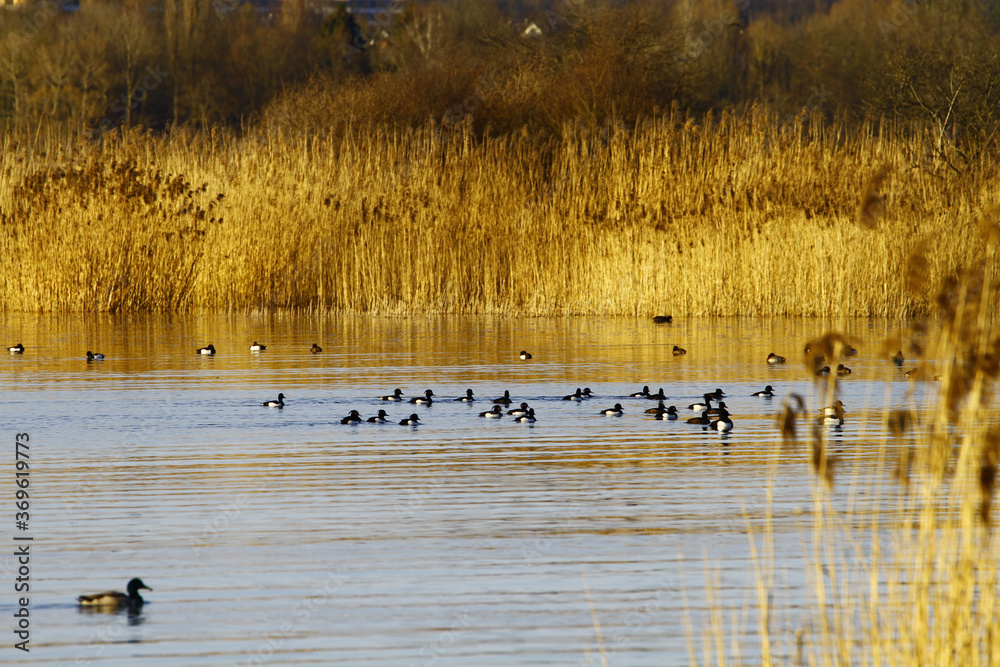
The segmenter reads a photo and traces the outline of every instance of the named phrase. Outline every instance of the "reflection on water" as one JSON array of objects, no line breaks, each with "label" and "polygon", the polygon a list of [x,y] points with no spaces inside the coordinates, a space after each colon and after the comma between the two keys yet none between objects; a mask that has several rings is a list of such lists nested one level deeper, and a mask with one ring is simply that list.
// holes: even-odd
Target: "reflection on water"
[{"label": "reflection on water", "polygon": [[[4,433],[29,432],[32,438],[33,632],[29,663],[148,662],[163,664],[600,664],[601,645],[611,665],[657,665],[687,662],[686,614],[698,629],[707,623],[706,570],[719,580],[720,606],[741,610],[754,593],[746,530],[763,524],[764,486],[777,437],[774,416],[789,393],[800,392],[814,410],[825,404],[799,362],[804,341],[836,327],[861,350],[838,394],[848,408],[845,427],[831,433],[831,447],[842,459],[837,494],[862,506],[876,466],[885,406],[922,408],[932,385],[911,385],[879,349],[893,323],[864,320],[693,320],[658,326],[645,319],[313,318],[281,314],[262,316],[56,316],[0,314],[2,343],[24,343],[26,352],[0,359],[5,392]],[[806,612],[804,554],[812,478],[806,452],[785,451],[780,459],[773,520],[778,534],[776,589],[794,651],[794,629]],[[154,587],[140,615],[80,613],[73,601],[86,590],[121,586],[136,575]],[[727,436],[686,424],[687,406],[720,386],[736,426]],[[488,399],[509,390],[515,405],[527,401],[537,412],[536,424],[478,418],[490,403],[454,401],[469,389]],[[643,412],[656,402],[626,396],[646,385],[664,391],[683,419],[659,422]],[[397,386],[410,398],[430,388],[439,399],[429,406],[379,402]],[[385,408],[391,423],[341,425],[352,408],[366,418]],[[597,396],[579,403],[560,399],[585,385]],[[260,406],[281,391],[286,396],[283,410]],[[784,367],[765,364],[770,351],[790,358]],[[776,389],[774,399],[750,397],[768,383]],[[620,419],[597,414],[617,403],[625,410]],[[421,426],[398,425],[411,412],[420,413]],[[86,362],[87,349],[106,353],[105,361]],[[219,352],[213,357],[194,352],[211,342]],[[13,606],[11,595],[0,598],[0,612]],[[254,340],[268,345],[265,352],[248,351]],[[8,585],[13,567],[8,561],[1,572]]]}]

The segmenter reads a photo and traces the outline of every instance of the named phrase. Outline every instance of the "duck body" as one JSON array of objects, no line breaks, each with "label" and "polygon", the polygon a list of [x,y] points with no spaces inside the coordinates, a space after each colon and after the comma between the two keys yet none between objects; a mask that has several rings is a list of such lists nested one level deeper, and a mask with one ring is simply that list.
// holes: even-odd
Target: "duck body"
[{"label": "duck body", "polygon": [[462,402],[475,402],[475,399],[473,391],[470,387],[467,391],[465,396],[461,397],[455,399],[455,401]]},{"label": "duck body", "polygon": [[368,418],[367,422],[372,423],[383,424],[388,423],[387,417],[388,415],[384,409],[380,409],[377,415]]},{"label": "duck body", "polygon": [[688,352],[684,349],[676,345],[674,345],[672,350],[672,354],[675,356],[683,355],[687,353]]},{"label": "duck body", "polygon": [[501,405],[506,406],[510,406],[512,401],[509,390],[505,390],[503,396],[492,400],[492,403]]},{"label": "duck body", "polygon": [[354,425],[362,423],[362,418],[358,410],[351,410],[349,414],[341,420],[341,424],[348,425]]},{"label": "duck body", "polygon": [[852,370],[843,364],[838,364],[836,371],[838,376],[843,376],[851,374]]},{"label": "duck body", "polygon": [[727,407],[725,402],[721,400],[715,408],[709,408],[707,411],[709,415],[719,415],[725,412]]},{"label": "duck body", "polygon": [[662,401],[666,399],[665,393],[661,387],[655,395],[651,393],[646,396],[651,400],[655,400]]},{"label": "duck body", "polygon": [[313,354],[317,354],[322,352],[322,349],[319,345],[314,343],[310,348],[310,352]]},{"label": "duck body", "polygon": [[894,362],[896,366],[901,367],[905,361],[905,359],[900,349],[892,358],[893,363]]},{"label": "duck body", "polygon": [[266,345],[262,345],[255,341],[249,348],[250,351],[262,351],[266,350]]},{"label": "duck body", "polygon": [[16,346],[12,346],[7,348],[10,353],[15,354],[20,354],[24,352],[24,346],[19,342]]},{"label": "duck body", "polygon": [[581,389],[577,387],[575,393],[565,396],[564,396],[562,400],[567,401],[574,401],[578,402],[583,400],[583,395]]},{"label": "duck body", "polygon": [[647,409],[643,412],[646,414],[657,414],[662,412],[666,412],[668,408],[665,405],[663,400],[659,400],[657,407]]},{"label": "duck body", "polygon": [[775,354],[776,353],[770,352],[766,360],[769,365],[778,365],[786,363],[786,358]]},{"label": "duck body", "polygon": [[645,398],[650,395],[649,386],[645,385],[641,391],[636,392],[629,395],[632,398]]},{"label": "duck body", "polygon": [[831,408],[826,409],[832,411],[825,414],[820,419],[823,424],[836,428],[840,428],[844,422],[845,411],[839,403],[839,401]]},{"label": "duck body", "polygon": [[429,389],[425,391],[424,396],[420,396],[411,398],[409,402],[412,404],[418,404],[431,405],[433,402],[433,397],[434,395],[432,390]]},{"label": "duck body", "polygon": [[654,418],[658,420],[678,420],[678,415],[675,406],[670,406],[665,410],[657,413]]},{"label": "duck body", "polygon": [[528,414],[529,410],[529,406],[526,402],[522,402],[519,407],[508,411],[507,415],[511,416],[516,417],[522,416]]},{"label": "duck body", "polygon": [[88,350],[86,354],[87,361],[105,360],[105,355],[101,353],[94,353]]},{"label": "duck body", "polygon": [[526,351],[521,350],[523,351],[520,352],[519,358],[523,360],[528,360],[532,359],[532,355]]},{"label": "duck body", "polygon": [[491,410],[479,413],[479,417],[484,418],[499,419],[503,417],[503,408],[499,405],[494,405]]},{"label": "duck body", "polygon": [[419,417],[415,412],[407,418],[402,419],[399,423],[401,425],[408,425],[415,426],[420,424]]},{"label": "duck body", "polygon": [[672,323],[672,315],[662,315],[660,316],[654,316],[653,319],[654,323],[662,324],[663,323]]},{"label": "duck body", "polygon": [[78,596],[77,600],[80,606],[107,609],[115,609],[126,608],[135,609],[139,608],[144,604],[144,600],[139,593],[140,589],[153,591],[138,578],[133,578],[127,585],[127,594],[116,591],[107,591],[94,594]]},{"label": "duck body", "polygon": [[279,393],[277,400],[273,400],[262,402],[261,405],[267,407],[271,407],[284,408],[284,393]]},{"label": "duck body", "polygon": [[196,351],[200,354],[205,355],[215,355],[216,351],[213,344],[209,344],[208,346],[200,348]]},{"label": "duck body", "polygon": [[685,423],[692,424],[703,425],[707,425],[711,423],[707,410],[705,410],[700,417],[689,418]]},{"label": "duck body", "polygon": [[764,390],[756,392],[752,394],[753,397],[757,397],[770,398],[774,396],[773,389],[772,385],[767,385]]},{"label": "duck body", "polygon": [[838,399],[833,405],[828,407],[824,408],[824,416],[835,416],[839,414],[842,416],[845,414],[844,404]]},{"label": "duck body", "polygon": [[831,371],[830,367],[827,365],[825,365],[815,371],[815,376],[820,377],[830,375]]},{"label": "duck body", "polygon": [[581,392],[581,396],[586,399],[592,398],[595,396],[594,395],[589,387],[585,387]]},{"label": "duck body", "polygon": [[733,429],[733,422],[729,417],[729,413],[725,409],[721,409],[719,414],[719,418],[711,423],[708,428],[723,433],[727,433]]},{"label": "duck body", "polygon": [[624,411],[620,403],[616,403],[614,407],[603,410],[598,414],[609,416],[622,416]]},{"label": "duck body", "polygon": [[694,411],[706,411],[711,409],[711,402],[713,399],[711,394],[703,394],[704,402],[697,402],[688,406],[688,409]]},{"label": "duck body", "polygon": [[380,397],[380,401],[394,402],[398,402],[403,400],[402,390],[400,388],[396,388],[392,394]]},{"label": "duck body", "polygon": [[529,408],[527,414],[515,417],[514,421],[521,423],[535,423],[536,419],[535,417],[533,408]]}]

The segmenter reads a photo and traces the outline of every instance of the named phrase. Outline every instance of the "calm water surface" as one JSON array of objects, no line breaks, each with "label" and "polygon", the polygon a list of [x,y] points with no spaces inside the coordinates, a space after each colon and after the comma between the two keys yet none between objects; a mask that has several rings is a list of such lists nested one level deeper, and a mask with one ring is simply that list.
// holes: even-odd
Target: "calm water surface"
[{"label": "calm water surface", "polygon": [[[4,660],[45,664],[599,665],[602,644],[610,665],[688,664],[688,622],[698,634],[707,622],[706,570],[717,580],[716,606],[738,611],[750,605],[755,590],[746,523],[760,528],[765,512],[764,490],[777,436],[774,420],[783,396],[799,391],[818,409],[822,401],[798,360],[804,342],[835,327],[819,320],[693,320],[658,326],[645,319],[322,318],[276,315],[254,317],[208,316],[74,317],[0,314],[0,343],[26,345],[26,353],[0,358],[5,403],[0,417],[9,452],[3,497],[13,505],[13,437],[23,431],[31,436],[31,653],[4,648]],[[933,392],[911,386],[881,352],[881,341],[899,327],[884,321],[837,322],[861,350],[840,390],[849,420],[830,440],[843,459],[836,495],[862,506],[873,479],[886,405],[923,407]],[[784,452],[776,465],[776,633],[794,652],[794,632],[812,621],[805,564],[813,477],[805,452]],[[625,397],[647,384],[681,408],[721,386],[736,426],[728,436],[642,414],[653,402]],[[135,575],[154,589],[140,615],[82,613],[75,604],[77,594],[123,587]],[[504,389],[536,408],[537,424],[477,418]],[[14,560],[1,558],[3,632],[12,632]],[[429,407],[379,403],[377,398],[399,386],[410,397],[430,388],[442,399]],[[387,408],[393,424],[345,426],[339,420],[353,408],[370,415]],[[577,404],[560,398],[586,385],[597,397]],[[259,406],[280,391],[287,397],[283,411]],[[770,351],[790,357],[786,366],[768,367],[763,361]],[[596,414],[618,401],[626,411],[620,419]],[[417,411],[423,425],[407,428],[394,422]],[[767,383],[775,386],[776,399],[750,398]],[[453,401],[469,387],[482,399],[472,404]],[[194,349],[212,342],[217,356],[198,356]],[[108,355],[102,363],[83,360],[88,349]],[[14,530],[10,506],[4,532],[9,547]],[[254,339],[268,345],[264,353],[247,351]],[[744,617],[750,642],[757,621]],[[522,348],[534,353],[531,361],[517,359]],[[675,358],[674,343],[689,351]]]}]

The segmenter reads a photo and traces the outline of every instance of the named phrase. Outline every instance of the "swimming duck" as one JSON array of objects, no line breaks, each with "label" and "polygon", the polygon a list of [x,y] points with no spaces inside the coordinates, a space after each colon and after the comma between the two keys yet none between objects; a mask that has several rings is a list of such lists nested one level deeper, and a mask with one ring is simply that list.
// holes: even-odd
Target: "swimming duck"
[{"label": "swimming duck", "polygon": [[654,323],[672,323],[672,315],[662,315],[660,316],[654,316],[653,319]]},{"label": "swimming duck", "polygon": [[839,428],[843,425],[845,412],[840,401],[837,401],[832,408],[827,408],[825,413],[821,420],[824,424]]},{"label": "swimming duck", "polygon": [[672,350],[672,354],[675,356],[683,355],[687,353],[688,352],[684,349],[676,345],[674,345]]},{"label": "swimming duck", "polygon": [[675,406],[671,405],[666,410],[657,412],[654,418],[658,420],[674,420],[678,419],[678,415]]},{"label": "swimming duck", "polygon": [[415,426],[420,424],[419,417],[416,413],[412,413],[408,418],[403,419],[398,423],[401,425],[411,425]]},{"label": "swimming duck", "polygon": [[514,421],[521,423],[535,423],[536,420],[533,408],[530,408],[527,413],[527,414],[515,417]]},{"label": "swimming duck", "polygon": [[584,398],[590,398],[594,397],[594,395],[589,387],[585,387],[582,391],[581,396]]},{"label": "swimming duck", "polygon": [[892,358],[892,361],[898,366],[902,366],[905,361],[905,359],[900,349]]},{"label": "swimming duck", "polygon": [[491,410],[479,413],[479,417],[486,418],[499,419],[503,417],[503,410],[501,405],[494,405]]},{"label": "swimming duck", "polygon": [[381,424],[388,423],[387,417],[388,415],[384,409],[379,409],[378,414],[367,419],[367,423],[376,423]]},{"label": "swimming duck", "polygon": [[271,407],[284,408],[284,397],[283,393],[279,393],[277,400],[273,400],[262,402],[261,405],[267,407]]},{"label": "swimming duck", "polygon": [[648,385],[645,385],[642,390],[628,395],[633,398],[644,398],[649,396],[650,394]]},{"label": "swimming duck", "polygon": [[733,422],[729,417],[729,412],[722,408],[719,413],[719,419],[709,424],[708,428],[716,430],[720,432],[726,433],[732,430],[733,426]]},{"label": "swimming duck", "polygon": [[208,346],[200,348],[196,351],[200,354],[205,355],[215,355],[216,351],[213,344],[209,344]]},{"label": "swimming duck", "polygon": [[140,589],[153,591],[138,578],[133,578],[127,585],[127,594],[116,591],[109,591],[87,595],[80,595],[77,599],[79,604],[85,607],[120,608],[139,609],[145,602],[139,593]]},{"label": "swimming duck", "polygon": [[704,402],[697,402],[688,406],[688,409],[694,411],[700,411],[707,410],[711,409],[711,402],[713,399],[713,395],[708,393],[703,394]]},{"label": "swimming duck", "polygon": [[582,401],[583,395],[580,388],[577,388],[574,394],[564,396],[562,400],[569,401],[578,401],[576,402]]},{"label": "swimming duck", "polygon": [[432,396],[434,395],[432,390],[429,389],[425,391],[424,396],[419,396],[411,398],[409,402],[413,404],[422,404],[431,405],[433,402]]},{"label": "swimming duck", "polygon": [[825,365],[815,371],[815,374],[817,377],[829,375],[832,371],[828,365]]},{"label": "swimming duck", "polygon": [[402,394],[402,390],[400,388],[396,388],[392,394],[384,396],[379,397],[381,401],[387,401],[398,402],[403,400]]},{"label": "swimming duck", "polygon": [[650,394],[646,396],[651,400],[655,400],[662,401],[666,399],[666,397],[664,393],[663,388],[659,388],[658,392],[655,394]]},{"label": "swimming duck", "polygon": [[786,363],[786,358],[782,356],[777,355],[772,352],[768,355],[766,360],[768,364],[773,365],[777,365]]},{"label": "swimming duck", "polygon": [[532,355],[526,351],[521,350],[520,355],[519,354],[520,359],[524,360],[528,360],[532,359]]},{"label": "swimming duck", "polygon": [[842,364],[838,364],[836,371],[838,376],[848,375],[852,373],[851,369]]},{"label": "swimming duck", "polygon": [[722,413],[720,412],[725,412],[727,407],[725,402],[719,402],[717,406],[713,408],[709,408],[707,411],[709,415],[717,415]]},{"label": "swimming duck", "polygon": [[475,399],[473,391],[470,387],[467,391],[465,396],[456,398],[455,401],[462,402],[475,402]]},{"label": "swimming duck", "polygon": [[663,400],[659,400],[657,407],[647,409],[643,412],[646,414],[656,414],[662,412],[664,412],[668,409],[665,405]]},{"label": "swimming duck", "polygon": [[714,399],[719,400],[723,398],[725,394],[721,388],[717,388],[715,391],[708,394],[714,398]]},{"label": "swimming duck", "polygon": [[361,423],[363,421],[360,413],[356,410],[351,410],[348,416],[344,417],[341,421],[341,424],[349,425],[353,425]]},{"label": "swimming duck", "polygon": [[317,354],[322,352],[322,349],[319,345],[314,343],[310,348],[310,352],[313,354]]},{"label": "swimming duck", "polygon": [[833,405],[828,407],[824,408],[823,412],[825,416],[834,416],[838,414],[845,414],[844,405],[841,400],[837,400]]},{"label": "swimming duck", "polygon": [[711,419],[709,418],[707,410],[702,412],[702,416],[698,417],[689,418],[685,423],[692,424],[707,425],[711,423]]},{"label": "swimming duck", "polygon": [[522,416],[528,413],[529,409],[528,403],[522,402],[519,407],[508,411],[507,415],[515,417]]},{"label": "swimming duck", "polygon": [[250,351],[262,351],[266,350],[266,345],[262,345],[260,344],[256,341],[254,341],[252,345],[249,347]]},{"label": "swimming duck", "polygon": [[764,390],[756,392],[751,395],[754,397],[759,397],[770,398],[774,396],[773,389],[772,385],[767,385]]},{"label": "swimming duck", "polygon": [[105,355],[101,353],[93,353],[87,350],[86,357],[88,361],[103,360],[105,357]]},{"label": "swimming duck", "polygon": [[623,409],[620,403],[616,403],[614,407],[603,410],[598,414],[612,416],[623,416]]},{"label": "swimming duck", "polygon": [[843,356],[848,357],[857,355],[858,351],[854,348],[848,345],[842,351]]},{"label": "swimming duck", "polygon": [[24,352],[24,346],[19,342],[16,346],[12,346],[7,348],[9,352],[15,354],[19,354]]},{"label": "swimming duck", "polygon": [[492,403],[508,406],[512,403],[512,399],[510,398],[510,394],[509,390],[505,390],[503,397],[493,399]]}]

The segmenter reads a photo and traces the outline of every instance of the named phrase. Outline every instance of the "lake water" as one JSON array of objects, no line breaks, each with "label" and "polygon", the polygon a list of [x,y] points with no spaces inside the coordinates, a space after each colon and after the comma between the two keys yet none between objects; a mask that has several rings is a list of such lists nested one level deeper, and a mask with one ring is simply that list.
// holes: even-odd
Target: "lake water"
[{"label": "lake water", "polygon": [[[5,403],[0,418],[7,443],[5,553],[13,553],[13,535],[31,535],[31,652],[25,655],[5,644],[2,661],[37,664],[266,665],[602,665],[641,665],[688,664],[691,623],[698,648],[713,604],[729,616],[753,604],[754,578],[746,526],[763,526],[769,470],[775,477],[775,633],[791,653],[796,631],[810,623],[805,567],[814,477],[805,451],[776,452],[775,415],[790,392],[800,392],[816,410],[823,402],[800,362],[804,342],[834,328],[849,335],[860,350],[840,388],[848,422],[830,438],[842,461],[833,496],[861,503],[874,476],[886,407],[923,406],[933,391],[910,384],[881,351],[882,341],[899,327],[886,321],[699,319],[658,326],[644,318],[396,318],[196,315],[115,317],[1,314],[0,343],[26,345],[26,353],[0,358]],[[642,412],[656,403],[625,397],[647,384],[681,409],[720,386],[736,427],[726,436],[683,423],[653,420]],[[153,588],[140,615],[85,613],[74,603],[77,594],[123,588],[136,575]],[[14,436],[30,434],[30,530],[13,529]],[[534,407],[539,421],[532,425],[477,417],[505,390]],[[15,558],[0,558],[2,630],[13,632]],[[441,399],[429,407],[381,403],[377,397],[400,387],[409,398],[429,388]],[[369,417],[384,407],[394,422],[345,426],[339,422],[352,408]],[[746,657],[753,664],[754,617],[745,613]],[[585,385],[597,396],[577,404],[560,398]],[[772,351],[790,358],[785,366],[769,367],[763,360]],[[284,410],[259,406],[281,392],[287,397]],[[774,400],[749,397],[768,383],[776,387]],[[625,406],[622,418],[597,415],[617,402]],[[214,358],[197,355],[194,349],[212,342],[219,352]],[[469,387],[481,400],[471,404],[453,401]],[[410,411],[420,414],[420,427],[397,425]],[[706,571],[717,579],[712,600],[706,590]],[[105,353],[105,361],[86,362],[86,350]],[[254,339],[268,346],[261,354],[247,351]]]}]

